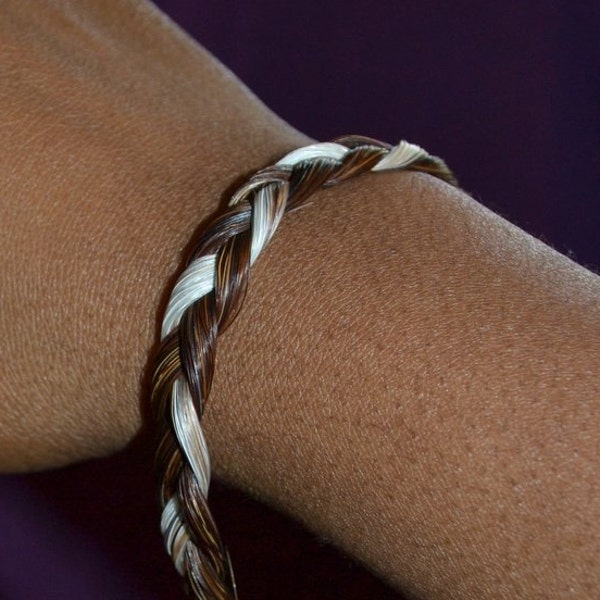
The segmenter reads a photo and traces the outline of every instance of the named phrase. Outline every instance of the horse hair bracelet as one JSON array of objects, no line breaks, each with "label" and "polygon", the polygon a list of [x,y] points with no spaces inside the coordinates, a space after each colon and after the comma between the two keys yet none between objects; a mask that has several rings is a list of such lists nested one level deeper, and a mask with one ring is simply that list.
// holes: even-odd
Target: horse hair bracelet
[{"label": "horse hair bracelet", "polygon": [[456,186],[454,177],[442,160],[429,154],[419,147],[403,141],[395,147],[365,137],[349,136],[327,143],[316,143],[291,152],[272,166],[259,171],[234,193],[225,212],[214,219],[201,236],[187,266],[175,284],[165,312],[152,384],[152,406],[157,423],[159,438],[156,459],[162,509],[161,527],[167,549],[179,573],[187,579],[188,591],[197,598],[205,600],[229,600],[237,598],[231,563],[207,504],[210,475],[209,455],[200,422],[213,379],[217,338],[233,321],[242,305],[248,284],[250,268],[274,233],[284,213],[299,206],[320,186],[330,186],[367,171],[406,170],[425,172]]}]

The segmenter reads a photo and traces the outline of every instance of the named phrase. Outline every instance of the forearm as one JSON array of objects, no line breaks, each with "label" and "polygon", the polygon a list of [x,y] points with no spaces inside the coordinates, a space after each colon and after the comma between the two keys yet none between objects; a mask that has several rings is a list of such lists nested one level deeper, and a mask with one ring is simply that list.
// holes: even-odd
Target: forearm
[{"label": "forearm", "polygon": [[[497,218],[465,196],[424,176],[375,174],[318,194],[308,207],[288,216],[253,272],[249,296],[239,318],[220,341],[215,384],[204,420],[216,470],[222,477],[279,506],[331,538],[398,585],[432,598],[565,596],[570,587],[581,597],[598,587],[598,455],[599,279]],[[168,284],[177,273],[190,238],[240,176],[266,164],[307,139],[285,126],[212,60],[141,4],[120,2],[103,12],[95,2],[74,4],[77,27],[47,2],[30,22],[26,2],[13,2],[1,24],[3,65],[20,76],[3,78],[3,129],[9,142],[0,147],[3,184],[0,335],[2,415],[0,419],[0,456],[2,469],[39,468],[103,454],[127,443],[139,428],[145,411],[144,378]],[[78,67],[46,58],[77,55]],[[54,33],[39,37],[39,27]]]},{"label": "forearm", "polygon": [[245,308],[220,345],[214,396],[206,417],[216,465],[221,475],[277,505],[335,541],[401,587],[431,598],[589,597],[598,589],[599,523],[598,470],[600,309],[598,278],[533,239],[458,192],[421,176],[395,175],[363,179],[320,194],[309,208],[289,216],[256,269]]}]

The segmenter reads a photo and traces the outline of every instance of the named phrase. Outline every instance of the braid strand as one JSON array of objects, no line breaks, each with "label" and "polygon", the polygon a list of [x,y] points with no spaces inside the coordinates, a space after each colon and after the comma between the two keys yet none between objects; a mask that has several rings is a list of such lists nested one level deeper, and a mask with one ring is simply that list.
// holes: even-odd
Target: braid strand
[{"label": "braid strand", "polygon": [[232,195],[228,209],[210,224],[199,240],[186,268],[175,284],[163,320],[161,342],[156,356],[151,399],[159,440],[156,455],[156,468],[160,486],[160,499],[162,510],[161,528],[167,549],[179,573],[186,578],[188,593],[201,600],[235,600],[237,596],[229,555],[221,539],[207,503],[210,478],[210,460],[200,421],[211,390],[219,335],[233,322],[244,301],[252,265],[269,242],[285,213],[299,206],[320,187],[331,186],[367,171],[402,170],[422,171],[456,186],[456,180],[443,161],[404,141],[394,147],[368,138],[350,135],[327,143],[317,143],[293,151],[272,166],[258,172]]}]

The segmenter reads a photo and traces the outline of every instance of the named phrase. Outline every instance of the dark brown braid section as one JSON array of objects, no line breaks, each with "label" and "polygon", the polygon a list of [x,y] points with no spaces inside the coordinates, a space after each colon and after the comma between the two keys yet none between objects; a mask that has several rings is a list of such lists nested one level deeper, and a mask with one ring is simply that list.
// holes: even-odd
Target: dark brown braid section
[{"label": "dark brown braid section", "polygon": [[404,141],[395,147],[367,138],[350,135],[325,144],[314,144],[290,153],[276,164],[256,173],[233,195],[228,209],[209,225],[199,240],[186,268],[174,287],[163,324],[162,339],[156,358],[151,399],[159,437],[156,460],[163,512],[161,526],[167,548],[179,572],[186,578],[189,593],[199,599],[230,600],[238,597],[227,551],[220,537],[207,503],[210,466],[200,422],[211,388],[214,371],[218,336],[232,323],[241,307],[247,290],[251,265],[269,241],[284,213],[299,206],[320,186],[330,186],[370,170],[406,170],[426,172],[456,186],[454,177],[443,161]]}]

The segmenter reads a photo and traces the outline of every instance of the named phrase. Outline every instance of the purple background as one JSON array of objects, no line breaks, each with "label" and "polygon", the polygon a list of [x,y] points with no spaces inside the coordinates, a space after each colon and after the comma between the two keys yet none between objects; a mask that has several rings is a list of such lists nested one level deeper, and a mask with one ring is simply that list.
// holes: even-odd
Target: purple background
[{"label": "purple background", "polygon": [[[265,102],[295,126],[320,140],[347,133],[359,133],[393,141],[405,137],[444,157],[458,175],[464,188],[496,211],[596,270],[600,264],[600,117],[600,5],[596,2],[421,2],[306,1],[287,5],[272,0],[249,3],[164,1],[158,3],[251,87]],[[45,474],[0,477],[0,598],[8,600],[60,598],[165,600],[182,596],[159,536],[148,444],[139,439],[129,450],[115,457]],[[317,599],[400,598],[329,546],[243,496],[217,485],[212,502],[234,558],[242,599]]]}]

